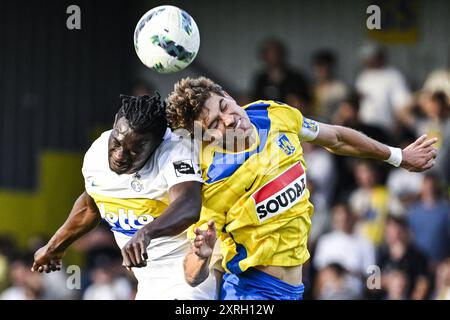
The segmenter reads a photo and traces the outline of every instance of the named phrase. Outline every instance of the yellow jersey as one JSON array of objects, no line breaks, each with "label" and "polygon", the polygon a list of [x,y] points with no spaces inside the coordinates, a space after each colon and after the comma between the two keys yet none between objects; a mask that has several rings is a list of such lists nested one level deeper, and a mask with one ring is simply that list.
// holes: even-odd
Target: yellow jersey
[{"label": "yellow jersey", "polygon": [[307,247],[307,239],[310,229],[313,206],[309,201],[309,192],[306,186],[306,169],[299,133],[305,132],[303,140],[313,140],[318,134],[318,124],[303,117],[300,111],[289,106],[275,101],[258,101],[243,107],[249,117],[257,136],[256,143],[244,152],[229,152],[216,146],[206,145],[201,148],[200,161],[204,183],[203,188],[203,204],[200,219],[191,229],[190,236],[194,236],[192,232],[193,228],[199,226],[203,228],[210,219],[214,219],[221,244],[221,250],[223,258],[222,265],[227,272],[238,274],[253,266],[296,266],[304,263],[310,256]]}]

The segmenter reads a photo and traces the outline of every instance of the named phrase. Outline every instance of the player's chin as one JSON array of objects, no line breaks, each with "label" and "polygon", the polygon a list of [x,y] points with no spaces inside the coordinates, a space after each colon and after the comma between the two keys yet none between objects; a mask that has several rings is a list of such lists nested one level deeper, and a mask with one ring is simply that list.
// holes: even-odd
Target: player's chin
[{"label": "player's chin", "polygon": [[130,166],[118,166],[112,165],[114,166],[110,166],[111,170],[117,174],[126,174],[130,173]]}]

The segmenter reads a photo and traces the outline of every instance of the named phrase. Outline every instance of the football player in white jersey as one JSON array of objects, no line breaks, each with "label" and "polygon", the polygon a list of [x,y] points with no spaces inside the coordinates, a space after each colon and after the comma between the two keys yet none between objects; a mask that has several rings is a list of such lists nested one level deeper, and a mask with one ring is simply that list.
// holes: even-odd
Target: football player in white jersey
[{"label": "football player in white jersey", "polygon": [[47,244],[36,252],[32,271],[45,272],[60,270],[62,257],[68,246],[95,227],[103,219],[109,224],[122,253],[124,266],[133,271],[138,281],[137,299],[214,299],[216,290],[213,277],[200,286],[195,288],[188,285],[184,278],[183,267],[183,260],[191,245],[185,231],[190,225],[198,220],[201,207],[201,192],[202,180],[198,162],[198,155],[191,140],[174,134],[168,127],[163,102],[158,94],[152,97],[146,96],[134,97],[121,95],[122,106],[116,115],[113,129],[102,134],[92,145],[85,155],[82,172],[85,180],[85,191],[76,201],[68,218]]}]

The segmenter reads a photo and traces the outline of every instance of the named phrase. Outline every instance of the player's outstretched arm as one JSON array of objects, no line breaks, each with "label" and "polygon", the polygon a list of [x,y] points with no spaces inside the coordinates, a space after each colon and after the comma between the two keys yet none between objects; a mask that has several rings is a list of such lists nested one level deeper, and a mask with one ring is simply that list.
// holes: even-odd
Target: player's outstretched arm
[{"label": "player's outstretched arm", "polygon": [[169,191],[170,204],[163,213],[163,214],[156,219],[151,223],[146,225],[141,229],[136,232],[126,245],[122,248],[121,252],[123,257],[123,266],[128,268],[135,267],[144,267],[148,258],[146,249],[150,243],[151,239],[163,236],[172,236],[177,235],[185,230],[199,219],[201,207],[201,191],[202,183],[194,181],[187,181],[172,186]]},{"label": "player's outstretched arm", "polygon": [[209,266],[214,247],[216,240],[216,231],[214,221],[208,221],[208,229],[204,231],[199,228],[194,229],[196,236],[193,242],[190,250],[186,256],[184,262],[184,270],[185,278],[188,284],[195,287],[204,281],[209,276]]},{"label": "player's outstretched arm", "polygon": [[414,142],[402,150],[398,148],[392,148],[371,138],[360,132],[346,127],[318,123],[319,127],[319,131],[317,137],[310,142],[322,146],[331,152],[340,155],[351,156],[363,158],[369,158],[386,161],[395,166],[399,166],[413,172],[420,172],[429,169],[434,166],[437,150],[432,145],[437,142],[437,138],[427,139],[426,135],[421,136]]},{"label": "player's outstretched arm", "polygon": [[46,272],[56,271],[61,269],[61,260],[67,248],[75,241],[97,226],[101,220],[101,218],[97,207],[93,199],[85,191],[75,202],[69,216],[63,225],[58,230],[45,246],[37,250],[34,256],[34,262],[31,271]]}]

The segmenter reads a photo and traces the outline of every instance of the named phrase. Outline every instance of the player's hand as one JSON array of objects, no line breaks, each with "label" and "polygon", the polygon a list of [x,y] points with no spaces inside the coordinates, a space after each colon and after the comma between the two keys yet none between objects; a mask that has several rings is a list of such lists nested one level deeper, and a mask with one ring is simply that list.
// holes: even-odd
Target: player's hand
[{"label": "player's hand", "polygon": [[193,243],[193,252],[198,256],[203,259],[207,259],[212,255],[214,247],[216,240],[216,231],[214,221],[210,220],[208,223],[208,229],[204,231],[199,228],[196,228],[195,231],[196,236]]},{"label": "player's hand", "polygon": [[61,270],[62,262],[62,258],[65,252],[53,252],[49,250],[48,246],[44,246],[36,251],[34,255],[34,262],[31,269],[32,272],[40,272],[40,273],[44,272],[49,273],[53,271],[57,271]]},{"label": "player's hand", "polygon": [[131,267],[145,267],[147,264],[148,255],[147,252],[147,248],[150,243],[151,239],[147,235],[144,229],[139,229],[121,250],[121,252],[123,259],[123,266],[130,270]]},{"label": "player's hand", "polygon": [[437,149],[431,146],[439,140],[437,138],[427,139],[427,135],[423,135],[414,142],[402,150],[402,160],[401,167],[409,171],[414,172],[419,172],[424,171],[433,167],[435,163],[435,159],[437,155]]}]

